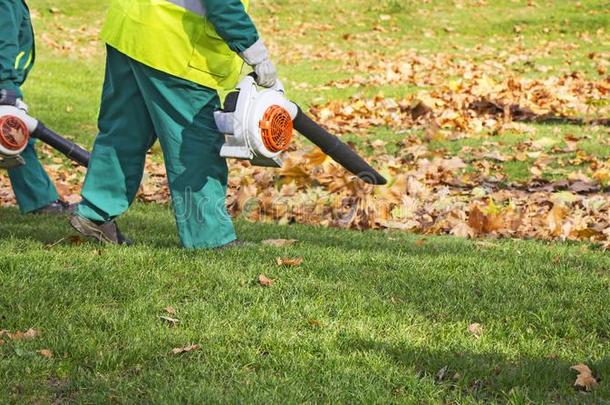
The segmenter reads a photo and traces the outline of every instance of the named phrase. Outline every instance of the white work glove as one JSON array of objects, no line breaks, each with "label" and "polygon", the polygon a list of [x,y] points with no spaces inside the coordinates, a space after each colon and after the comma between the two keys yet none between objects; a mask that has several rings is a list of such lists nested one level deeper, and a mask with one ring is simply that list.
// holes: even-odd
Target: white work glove
[{"label": "white work glove", "polygon": [[277,81],[277,71],[275,65],[270,61],[268,51],[261,39],[260,39],[251,46],[240,54],[239,55],[244,61],[247,64],[251,66],[256,74],[256,81],[259,86],[269,88],[274,86]]}]

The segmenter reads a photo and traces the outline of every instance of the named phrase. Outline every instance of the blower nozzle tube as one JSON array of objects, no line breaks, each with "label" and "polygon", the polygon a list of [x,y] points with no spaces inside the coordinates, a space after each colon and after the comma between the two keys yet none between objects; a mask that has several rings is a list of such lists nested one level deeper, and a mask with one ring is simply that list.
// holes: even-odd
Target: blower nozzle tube
[{"label": "blower nozzle tube", "polygon": [[81,147],[57,134],[45,126],[39,121],[35,130],[32,134],[32,136],[47,144],[82,166],[88,167],[90,157],[90,153]]},{"label": "blower nozzle tube", "polygon": [[350,172],[358,177],[367,183],[375,185],[383,185],[387,183],[386,179],[365,161],[354,151],[337,137],[331,134],[321,127],[303,112],[301,108],[297,105],[298,111],[293,123],[295,129],[321,149],[326,154]]}]

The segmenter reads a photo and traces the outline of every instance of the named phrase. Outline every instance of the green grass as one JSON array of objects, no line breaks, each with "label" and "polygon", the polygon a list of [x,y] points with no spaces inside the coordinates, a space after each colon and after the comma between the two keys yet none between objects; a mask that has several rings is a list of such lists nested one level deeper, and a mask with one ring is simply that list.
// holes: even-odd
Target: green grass
[{"label": "green grass", "polygon": [[[595,401],[610,397],[610,390],[605,382],[592,394],[580,394],[573,389],[574,374],[568,367],[584,361],[603,377],[608,374],[610,257],[584,245],[505,241],[479,245],[472,241],[443,237],[424,238],[399,232],[358,232],[237,222],[240,235],[253,244],[243,249],[215,252],[179,250],[170,212],[162,207],[137,205],[121,222],[138,244],[131,248],[100,247],[89,243],[75,245],[69,239],[48,247],[69,234],[65,220],[19,216],[15,210],[3,210],[2,233],[9,236],[0,240],[0,311],[3,329],[24,330],[33,327],[42,332],[40,339],[0,345],[0,396],[11,402],[155,402],[365,402],[388,403],[454,401],[461,403]],[[259,245],[260,240],[279,237],[299,239],[294,247],[276,248]],[[158,319],[167,305],[175,307],[180,324],[172,328]],[[303,257],[301,267],[276,267],[275,257]],[[170,350],[193,343],[200,344],[201,350],[175,357]],[[480,340],[466,330],[473,321],[484,325]],[[261,287],[255,280],[262,273],[276,281],[271,288]],[[47,360],[35,352],[40,349],[51,349],[56,357]],[[444,380],[434,378],[443,367],[448,370]]]},{"label": "green grass", "polygon": [[[0,330],[41,330],[40,339],[0,344],[0,403],[216,403],[353,402],[378,403],[601,403],[609,401],[610,257],[592,245],[509,240],[480,242],[444,237],[424,237],[397,232],[358,232],[307,227],[237,222],[238,234],[252,244],[240,250],[206,252],[181,250],[169,207],[138,204],[119,222],[126,234],[138,242],[133,248],[102,247],[73,240],[65,219],[22,216],[14,209],[0,209]],[[545,39],[578,45],[567,55],[560,50],[534,58],[534,63],[549,65],[553,74],[577,67],[593,78],[596,73],[588,52],[608,52],[608,38],[595,33],[610,26],[608,1],[537,0],[533,9],[524,1],[455,1],[335,0],[317,1],[253,0],[253,18],[281,49],[298,41],[315,49],[370,50],[391,56],[402,49],[414,48],[423,53],[445,52],[482,61],[522,40],[526,46],[539,47]],[[30,0],[39,39],[37,65],[24,91],[33,113],[48,125],[90,148],[93,141],[103,73],[103,46],[90,44],[106,9],[106,1]],[[399,97],[417,89],[406,86],[291,91],[290,85],[303,82],[316,86],[347,77],[342,60],[298,61],[287,65],[275,54],[291,98],[304,105],[361,94]],[[471,137],[454,141],[431,141],[428,149],[467,158],[461,149],[496,142],[501,153],[523,140],[549,137],[561,141],[566,133],[585,136],[579,146],[592,155],[607,156],[606,132],[590,133],[589,128],[533,125],[536,134]],[[578,393],[572,386],[576,375],[568,367],[585,361],[602,380],[594,393]],[[384,139],[388,153],[396,153],[404,134],[379,127],[364,137],[346,136],[364,148],[369,140]],[[527,179],[530,161],[502,164],[509,179]],[[291,248],[271,248],[257,243],[266,238],[295,238],[300,242]],[[159,319],[168,304],[176,308],[180,324],[172,329]],[[275,257],[303,257],[303,265],[297,268],[276,267]],[[177,356],[170,354],[172,348],[198,343],[201,350]],[[481,339],[476,339],[466,328],[475,321],[484,325]],[[255,279],[262,273],[276,281],[270,289],[259,286]],[[381,37],[368,34],[376,23],[390,29]],[[491,47],[485,56],[471,51],[478,43]],[[542,73],[517,65],[522,74],[541,77]],[[54,358],[46,359],[35,352],[41,349],[53,350]],[[49,46],[49,38],[67,46],[63,51]],[[362,34],[365,39],[350,42],[344,34]],[[321,35],[317,26],[334,24]],[[378,17],[384,13],[392,16],[389,22]],[[446,366],[444,379],[435,377]],[[518,24],[521,38],[513,31]]]}]

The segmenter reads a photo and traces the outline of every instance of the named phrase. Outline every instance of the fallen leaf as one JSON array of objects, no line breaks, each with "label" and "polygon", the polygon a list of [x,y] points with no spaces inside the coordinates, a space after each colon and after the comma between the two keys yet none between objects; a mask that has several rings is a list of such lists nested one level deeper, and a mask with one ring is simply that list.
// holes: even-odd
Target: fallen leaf
[{"label": "fallen leaf", "polygon": [[28,329],[24,334],[24,338],[28,340],[33,339],[39,336],[40,333],[36,330],[32,328]]},{"label": "fallen leaf", "polygon": [[39,332],[32,328],[30,328],[25,332],[17,331],[13,333],[6,332],[6,335],[12,340],[31,340],[39,336]]},{"label": "fallen leaf", "polygon": [[169,315],[175,315],[176,313],[176,312],[175,308],[171,306],[168,306],[164,308],[164,311]]},{"label": "fallen leaf", "polygon": [[448,370],[448,366],[445,366],[439,370],[436,375],[435,378],[437,382],[443,381],[447,375]]},{"label": "fallen leaf", "polygon": [[570,192],[571,191],[575,193],[587,193],[599,191],[600,187],[598,183],[593,182],[577,181],[569,185]]},{"label": "fallen leaf", "polygon": [[563,206],[556,203],[547,215],[547,225],[552,235],[556,236],[560,236],[562,233],[562,229],[563,221],[567,214],[567,209]]},{"label": "fallen leaf", "polygon": [[308,323],[310,326],[318,327],[322,327],[322,325],[321,321],[314,319],[310,319],[309,318]]},{"label": "fallen leaf", "polygon": [[198,344],[193,344],[188,346],[177,348],[172,349],[172,354],[176,355],[180,354],[194,351],[200,349],[201,346]]},{"label": "fallen leaf", "polygon": [[303,261],[303,258],[286,258],[276,257],[276,262],[278,266],[287,266],[296,267],[301,265]]},{"label": "fallen leaf", "polygon": [[299,241],[295,239],[270,239],[260,242],[264,245],[272,246],[276,247],[289,246],[294,244]]},{"label": "fallen leaf", "polygon": [[78,246],[82,244],[83,243],[83,239],[78,235],[71,235],[68,239],[71,245]]},{"label": "fallen leaf", "polygon": [[42,356],[46,358],[52,358],[53,356],[53,352],[50,350],[46,349],[43,349],[35,351]]},{"label": "fallen leaf", "polygon": [[577,371],[578,373],[574,386],[579,389],[590,391],[598,385],[598,381],[592,374],[592,372],[588,366],[582,363],[570,367],[571,369]]},{"label": "fallen leaf", "polygon": [[483,232],[485,220],[485,216],[478,206],[474,206],[469,213],[468,222],[468,226],[472,229],[478,234]]},{"label": "fallen leaf", "polygon": [[177,325],[180,321],[177,319],[166,316],[160,316],[160,319],[170,324],[172,327]]},{"label": "fallen leaf", "polygon": [[418,247],[421,247],[425,245],[426,241],[426,239],[422,238],[421,239],[417,239],[415,243]]},{"label": "fallen leaf", "polygon": [[468,224],[464,222],[460,222],[452,229],[450,233],[455,236],[465,238],[474,237],[476,233],[476,231],[468,225]]},{"label": "fallen leaf", "polygon": [[473,323],[468,326],[468,331],[472,334],[478,339],[482,335],[483,331],[483,328],[481,324],[479,323]]},{"label": "fallen leaf", "polygon": [[258,277],[258,281],[261,286],[270,287],[273,285],[274,281],[266,277],[265,275],[261,274]]}]

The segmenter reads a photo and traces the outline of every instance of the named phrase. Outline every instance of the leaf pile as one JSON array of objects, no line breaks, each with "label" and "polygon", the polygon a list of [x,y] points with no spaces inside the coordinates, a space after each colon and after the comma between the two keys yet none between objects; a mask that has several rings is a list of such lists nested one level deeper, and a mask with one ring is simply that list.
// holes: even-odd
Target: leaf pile
[{"label": "leaf pile", "polygon": [[578,74],[574,74],[542,80],[509,77],[499,82],[479,71],[473,79],[460,79],[449,82],[436,83],[434,90],[423,90],[400,99],[388,98],[381,96],[367,99],[356,96],[347,101],[334,101],[321,105],[313,106],[310,111],[320,123],[336,134],[366,134],[371,128],[386,126],[397,131],[410,129],[417,126],[433,127],[433,136],[440,132],[447,138],[455,139],[483,132],[501,133],[507,131],[521,131],[524,127],[514,121],[541,122],[552,120],[569,122],[579,116],[581,123],[589,120],[610,126],[610,121],[599,117],[610,117],[610,76],[602,80],[589,80]]},{"label": "leaf pile", "polygon": [[[316,62],[337,62],[335,79],[322,84],[288,82],[291,91],[321,92],[333,88],[376,88],[401,89],[392,96],[355,95],[346,100],[333,100],[311,106],[309,113],[331,133],[362,137],[359,152],[370,151],[368,159],[390,181],[387,186],[374,188],[361,182],[299,137],[286,154],[284,166],[278,170],[255,167],[244,161],[231,161],[227,203],[230,214],[254,221],[292,222],[359,229],[398,229],[427,234],[449,234],[467,237],[480,236],[588,240],[610,245],[610,207],[605,189],[610,182],[610,161],[587,153],[579,147],[580,138],[565,134],[563,140],[528,137],[537,131],[529,122],[568,122],[588,126],[590,136],[608,145],[607,119],[610,115],[609,52],[588,53],[588,63],[596,69],[594,75],[577,70],[569,55],[588,43],[605,38],[603,29],[577,43],[546,40],[535,46],[525,46],[519,29],[515,29],[515,44],[502,50],[483,45],[470,48],[454,46],[455,53],[432,53],[402,48],[399,37],[388,34],[401,31],[392,16],[384,14],[373,20],[361,21],[371,29],[344,35],[345,45],[321,47],[316,43],[296,43],[282,40],[279,31],[296,38],[315,32],[333,32],[336,26],[313,21],[296,21],[285,28],[274,18],[264,25],[273,53],[282,54],[283,63]],[[76,202],[84,171],[67,164],[46,147],[42,148],[47,170],[65,199]],[[168,203],[170,198],[163,164],[157,158],[147,159],[146,172],[138,198],[145,202]],[[51,39],[42,42],[58,51],[73,49],[73,44],[61,42],[66,35],[88,43],[94,31],[57,27]],[[435,150],[429,145],[432,141],[488,137],[481,147],[463,147],[459,154]],[[501,163],[532,161],[528,183],[516,184],[508,182]],[[506,152],[501,150],[497,135],[512,132],[529,136]],[[386,128],[405,137],[394,145],[370,137],[374,128]],[[4,171],[0,175],[0,206],[14,205],[14,198]],[[556,66],[545,66],[540,60],[560,56],[566,63]],[[549,172],[562,179],[553,183],[541,179]],[[567,171],[565,166],[578,167],[578,171]],[[427,38],[436,34],[423,32]]]}]

